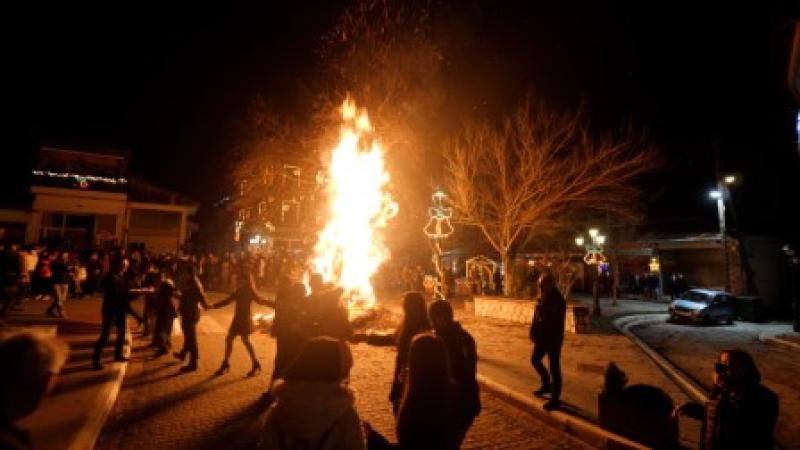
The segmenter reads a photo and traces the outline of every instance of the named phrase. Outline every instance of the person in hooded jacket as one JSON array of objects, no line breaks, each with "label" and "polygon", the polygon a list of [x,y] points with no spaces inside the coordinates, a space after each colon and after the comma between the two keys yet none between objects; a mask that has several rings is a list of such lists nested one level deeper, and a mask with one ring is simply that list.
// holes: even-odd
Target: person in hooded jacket
[{"label": "person in hooded jacket", "polygon": [[262,450],[286,450],[305,449],[328,450],[365,450],[365,441],[361,421],[356,410],[354,392],[343,382],[352,365],[352,357],[346,343],[328,337],[315,337],[308,342],[288,369],[284,379],[277,381],[273,389],[275,400],[267,411],[258,448]]},{"label": "person in hooded jacket", "polygon": [[480,414],[481,406],[479,392],[479,386],[476,378],[478,357],[475,340],[454,318],[453,308],[448,301],[434,301],[429,307],[429,317],[436,335],[441,338],[447,348],[452,376],[458,392],[457,425],[459,432],[459,445],[462,441],[474,420]]}]

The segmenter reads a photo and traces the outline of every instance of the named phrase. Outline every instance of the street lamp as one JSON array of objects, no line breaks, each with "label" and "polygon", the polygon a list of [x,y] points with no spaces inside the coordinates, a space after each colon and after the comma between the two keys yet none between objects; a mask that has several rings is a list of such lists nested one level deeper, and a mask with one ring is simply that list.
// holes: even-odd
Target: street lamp
[{"label": "street lamp", "polygon": [[597,271],[594,278],[593,285],[593,307],[592,314],[595,316],[601,316],[601,310],[599,300],[599,277],[601,270],[601,265],[607,260],[603,254],[603,246],[606,241],[606,236],[600,234],[599,229],[593,228],[588,230],[589,240],[585,240],[583,236],[576,236],[575,241],[576,245],[585,248],[587,253],[584,257],[584,262],[590,266],[597,266]]},{"label": "street lamp", "polygon": [[717,206],[720,239],[722,250],[724,269],[725,291],[730,292],[731,288],[730,275],[730,268],[727,248],[726,227],[725,198],[730,196],[728,186],[739,182],[737,175],[728,174],[718,180],[716,188],[708,192],[710,198],[716,200]]}]

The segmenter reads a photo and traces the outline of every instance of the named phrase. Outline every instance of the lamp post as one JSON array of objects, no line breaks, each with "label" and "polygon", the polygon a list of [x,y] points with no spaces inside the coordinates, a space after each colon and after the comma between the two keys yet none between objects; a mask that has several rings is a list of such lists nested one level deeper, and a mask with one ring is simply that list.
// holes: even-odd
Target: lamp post
[{"label": "lamp post", "polygon": [[443,191],[439,190],[432,194],[433,206],[428,208],[429,220],[423,229],[423,231],[432,242],[433,251],[432,254],[432,262],[436,273],[433,288],[433,297],[437,300],[446,300],[443,289],[444,275],[444,270],[441,259],[442,255],[441,241],[451,235],[454,231],[451,221],[452,215],[452,208],[446,206],[445,201],[447,197]]},{"label": "lamp post", "polygon": [[727,239],[725,198],[730,196],[728,186],[734,184],[738,181],[736,175],[726,175],[717,181],[716,189],[709,191],[709,197],[716,200],[718,217],[720,240],[721,244],[724,269],[724,288],[726,292],[730,292],[731,288],[730,266],[727,248]]},{"label": "lamp post", "polygon": [[578,235],[575,239],[576,246],[585,248],[587,253],[584,257],[584,262],[588,265],[597,267],[593,283],[593,307],[592,314],[595,316],[601,316],[601,310],[599,300],[599,277],[601,270],[601,264],[606,260],[603,254],[603,246],[606,240],[606,236],[600,234],[598,229],[593,228],[588,230],[589,237],[589,241],[585,240],[583,236]]}]

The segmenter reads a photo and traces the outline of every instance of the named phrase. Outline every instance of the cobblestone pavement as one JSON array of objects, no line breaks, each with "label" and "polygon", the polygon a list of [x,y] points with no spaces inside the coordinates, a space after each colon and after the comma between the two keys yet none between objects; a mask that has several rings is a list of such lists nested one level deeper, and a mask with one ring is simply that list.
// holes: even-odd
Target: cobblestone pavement
[{"label": "cobblestone pavement", "polygon": [[794,349],[759,341],[759,334],[778,334],[785,329],[790,329],[791,325],[779,322],[764,324],[738,322],[730,326],[699,326],[687,324],[674,324],[666,322],[667,315],[653,316],[660,320],[631,328],[633,332],[660,353],[669,359],[708,390],[711,386],[713,363],[722,349],[739,348],[748,352],[753,356],[761,373],[764,384],[778,394],[780,399],[780,413],[776,431],[776,439],[785,448],[800,448],[800,429],[797,425],[800,421],[800,384],[797,380],[797,375],[800,371],[800,352]]},{"label": "cobblestone pavement", "polygon": [[[206,313],[200,324],[200,371],[190,374],[178,374],[178,362],[167,357],[156,360],[148,359],[149,350],[137,350],[114,410],[97,445],[98,449],[220,449],[251,448],[257,438],[259,423],[264,411],[259,399],[267,384],[274,353],[274,340],[262,334],[251,337],[265,372],[253,378],[244,378],[250,366],[242,344],[235,341],[231,372],[221,377],[213,377],[213,372],[218,367],[224,348],[224,333],[232,312],[228,309]],[[579,449],[590,448],[583,443],[561,433],[510,405],[485,393],[481,396],[484,408],[468,434],[463,448],[482,449]],[[361,417],[387,436],[394,440],[394,427],[388,397],[393,361],[393,349],[353,345],[355,364],[351,375]],[[179,335],[174,341],[178,347],[182,340]]]},{"label": "cobblestone pavement", "polygon": [[[566,333],[562,351],[562,370],[564,382],[562,396],[563,409],[569,413],[597,423],[597,397],[603,388],[605,367],[613,360],[628,376],[629,384],[647,384],[660,387],[678,404],[688,400],[688,396],[674,383],[632,342],[610,325],[611,318],[625,311],[629,313],[641,313],[663,310],[664,305],[641,302],[632,302],[619,307],[604,304],[604,316],[593,320],[588,334]],[[474,337],[477,343],[479,358],[479,373],[523,395],[528,395],[539,386],[539,380],[530,363],[532,348],[528,335],[529,325],[476,316],[472,312],[465,310],[459,302],[454,302],[456,317]],[[683,417],[680,421],[680,436],[682,441],[690,447],[697,447],[700,429],[698,422]],[[390,309],[399,312],[399,303],[396,298],[387,298],[383,300]]]}]

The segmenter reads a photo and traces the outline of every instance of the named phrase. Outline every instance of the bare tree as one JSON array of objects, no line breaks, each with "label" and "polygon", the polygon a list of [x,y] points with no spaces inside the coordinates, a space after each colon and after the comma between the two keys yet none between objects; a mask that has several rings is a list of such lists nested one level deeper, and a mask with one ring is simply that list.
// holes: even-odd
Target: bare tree
[{"label": "bare tree", "polygon": [[[642,134],[628,127],[620,134],[594,134],[590,130],[581,111],[574,114],[560,114],[535,105],[529,95],[521,101],[517,109],[497,127],[487,122],[470,123],[458,134],[446,142],[444,151],[447,173],[447,188],[459,222],[480,228],[488,241],[501,256],[504,266],[508,268],[518,243],[527,231],[558,228],[566,218],[579,209],[604,211],[633,217],[638,213],[632,206],[640,193],[633,181],[638,177],[657,166],[655,151]],[[508,279],[505,285],[505,295],[510,295],[511,284]]]}]

